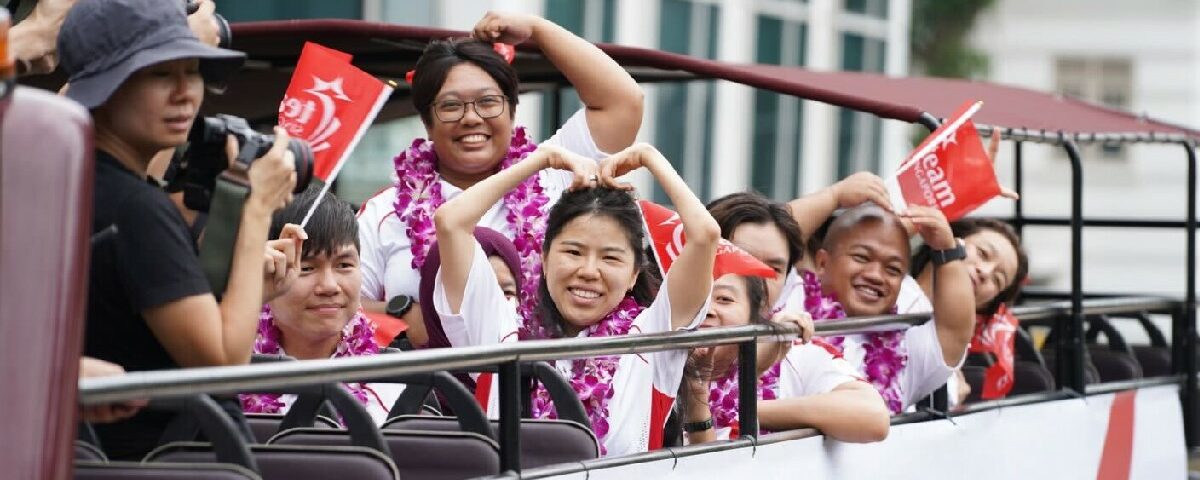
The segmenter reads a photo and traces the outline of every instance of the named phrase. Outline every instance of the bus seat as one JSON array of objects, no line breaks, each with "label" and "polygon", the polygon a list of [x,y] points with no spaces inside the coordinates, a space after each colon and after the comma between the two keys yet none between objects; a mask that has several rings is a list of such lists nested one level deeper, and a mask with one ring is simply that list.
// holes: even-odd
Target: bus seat
[{"label": "bus seat", "polygon": [[[367,447],[341,446],[253,445],[249,448],[263,480],[351,479],[374,480],[398,480],[399,474],[391,459],[379,452]],[[216,463],[216,457],[211,444],[206,442],[172,442],[153,449],[144,459],[143,463],[174,463],[191,464]]]},{"label": "bus seat", "polygon": [[1097,370],[1101,382],[1122,381],[1143,378],[1142,369],[1136,358],[1127,352],[1113,350],[1106,346],[1094,345],[1088,347],[1091,359]]},{"label": "bus seat", "polygon": [[84,461],[107,462],[107,457],[99,448],[92,444],[78,440],[74,440],[74,459],[78,461]]},{"label": "bus seat", "polygon": [[982,400],[982,392],[986,369],[984,366],[972,365],[964,365],[961,369],[963,376],[970,387],[970,392],[963,403],[974,403]]},{"label": "bus seat", "polygon": [[[495,441],[480,434],[456,431],[444,431],[440,432],[385,430],[383,434],[394,462],[402,478],[438,480],[451,480],[500,474],[499,448]],[[269,441],[269,445],[308,446],[332,446],[349,445],[350,437],[345,431],[309,428],[295,428],[280,433]]]},{"label": "bus seat", "polygon": [[[1052,374],[1056,384],[1061,380],[1057,378],[1056,367],[1056,354],[1053,348],[1053,344],[1049,344],[1049,347],[1041,352],[1044,362],[1046,370]],[[1089,355],[1085,355],[1084,372],[1084,380],[1087,385],[1099,383],[1102,381],[1096,366],[1092,362]]]},{"label": "bus seat", "polygon": [[[521,454],[521,464],[523,468],[533,468],[548,465],[599,458],[599,446],[598,441],[591,429],[570,420],[532,419],[522,419],[520,426]],[[403,431],[458,431],[459,427],[455,417],[436,417],[407,415],[391,418],[383,427],[385,432],[396,430]],[[498,429],[498,420],[491,420],[494,429]]]},{"label": "bus seat", "polygon": [[1013,386],[1009,393],[1009,396],[1032,393],[1052,391],[1056,388],[1053,374],[1042,364],[1035,361],[1019,360],[1015,360],[1013,367],[1014,371]]},{"label": "bus seat", "polygon": [[176,464],[145,464],[134,462],[119,462],[107,463],[91,461],[76,461],[74,465],[74,479],[79,480],[185,480],[199,478],[211,480],[261,480],[260,476],[245,468],[237,465],[216,463]]},{"label": "bus seat", "polygon": [[[279,432],[284,416],[283,414],[260,413],[244,413],[247,424],[252,432],[257,443],[264,444],[273,436]],[[340,425],[335,421],[323,415],[317,415],[312,426],[318,428],[329,428],[333,429],[340,428]]]},{"label": "bus seat", "polygon": [[1141,367],[1145,377],[1168,376],[1172,374],[1171,362],[1172,362],[1170,349],[1151,345],[1137,345],[1132,347],[1133,352]]}]

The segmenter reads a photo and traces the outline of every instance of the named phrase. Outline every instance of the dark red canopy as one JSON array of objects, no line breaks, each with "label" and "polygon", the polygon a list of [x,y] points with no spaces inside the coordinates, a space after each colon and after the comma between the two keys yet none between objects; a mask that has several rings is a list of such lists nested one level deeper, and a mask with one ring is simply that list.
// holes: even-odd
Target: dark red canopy
[{"label": "dark red canopy", "polygon": [[[601,43],[600,47],[643,82],[704,78],[722,79],[784,94],[872,113],[880,117],[915,123],[923,112],[944,118],[965,100],[983,100],[984,108],[975,116],[978,123],[1003,127],[1070,134],[1155,134],[1200,138],[1200,132],[1123,112],[1027,89],[982,82],[937,78],[889,77],[877,74],[849,72],[817,72],[795,67],[730,64],[654,50]],[[398,80],[401,85],[381,114],[381,120],[412,114],[403,78],[430,39],[463,36],[466,32],[351,20],[296,20],[240,23],[233,25],[234,47],[250,55],[246,69],[232,80],[226,95],[210,97],[205,110],[225,112],[262,121],[272,121],[304,41],[313,41],[354,55],[354,64],[374,75]],[[515,64],[526,91],[566,83],[564,79],[534,47],[521,48]],[[53,79],[33,79],[30,83],[53,86]]]}]

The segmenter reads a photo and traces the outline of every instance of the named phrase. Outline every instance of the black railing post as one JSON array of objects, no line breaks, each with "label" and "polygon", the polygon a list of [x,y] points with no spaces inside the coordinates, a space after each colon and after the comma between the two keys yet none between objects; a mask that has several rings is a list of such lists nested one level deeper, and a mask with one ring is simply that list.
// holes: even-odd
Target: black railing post
[{"label": "black railing post", "polygon": [[554,130],[560,127],[563,123],[563,119],[562,106],[563,102],[562,98],[563,92],[563,88],[561,84],[556,84],[551,91],[549,95],[552,112],[551,117],[552,123],[549,127],[551,131],[543,133],[543,137],[548,138],[552,135]]},{"label": "black railing post", "polygon": [[1197,361],[1196,357],[1197,343],[1196,310],[1196,239],[1197,165],[1195,145],[1192,141],[1184,141],[1183,145],[1186,151],[1188,164],[1187,183],[1186,254],[1186,286],[1182,316],[1175,323],[1183,323],[1174,328],[1173,344],[1182,344],[1182,358],[1177,357],[1177,361],[1182,360],[1182,370],[1185,375],[1184,388],[1181,394],[1185,431],[1186,444],[1190,449],[1200,445],[1200,434],[1197,430],[1198,413],[1200,415],[1200,399],[1197,382]]},{"label": "black railing post", "polygon": [[521,375],[519,361],[511,361],[500,364],[498,370],[499,392],[499,414],[500,465],[501,471],[511,471],[520,474],[520,438],[521,406],[526,400],[521,398]]},{"label": "black railing post", "polygon": [[1023,197],[1024,193],[1023,186],[1023,141],[1017,139],[1014,143],[1014,191],[1018,194],[1018,198],[1014,202],[1014,217],[1013,226],[1018,236],[1023,239],[1024,216],[1023,205]]},{"label": "black railing post", "polygon": [[743,342],[738,345],[739,357],[738,372],[739,402],[738,421],[740,432],[740,436],[757,438],[759,431],[759,426],[757,412],[758,390],[758,379],[756,374],[757,342],[752,340]]},{"label": "black railing post", "polygon": [[1071,193],[1071,290],[1070,317],[1060,318],[1056,327],[1057,332],[1056,372],[1060,385],[1082,394],[1085,390],[1082,296],[1082,200],[1083,178],[1081,158],[1077,147],[1073,141],[1067,138],[1062,138],[1063,146],[1070,160],[1072,172]]}]

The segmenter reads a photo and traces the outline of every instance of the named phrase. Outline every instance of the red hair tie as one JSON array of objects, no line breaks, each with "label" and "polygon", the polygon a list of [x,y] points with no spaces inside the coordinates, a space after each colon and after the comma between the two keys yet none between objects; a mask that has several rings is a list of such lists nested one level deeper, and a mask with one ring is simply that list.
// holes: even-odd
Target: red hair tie
[{"label": "red hair tie", "polygon": [[[496,42],[498,43],[493,43],[493,50],[504,59],[507,63],[511,65],[515,57],[516,51],[514,45],[503,43]],[[416,70],[409,70],[405,75],[405,81],[411,85],[416,72]]]}]

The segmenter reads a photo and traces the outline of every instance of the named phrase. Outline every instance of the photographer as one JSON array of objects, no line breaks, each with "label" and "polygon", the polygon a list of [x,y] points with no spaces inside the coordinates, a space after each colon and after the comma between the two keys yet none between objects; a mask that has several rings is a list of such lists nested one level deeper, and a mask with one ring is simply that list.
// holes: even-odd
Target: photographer
[{"label": "photographer", "polygon": [[[272,213],[289,202],[297,179],[286,133],[277,128],[273,146],[244,171],[251,189],[243,206],[226,292],[219,303],[210,290],[186,223],[164,192],[147,182],[146,169],[155,152],[184,144],[203,98],[206,82],[217,82],[236,71],[245,58],[241,53],[203,45],[189,29],[183,3],[158,0],[79,0],[65,18],[58,41],[58,52],[71,86],[66,95],[90,110],[94,118],[96,152],[93,233],[115,231],[92,245],[85,354],[118,364],[128,371],[245,364],[251,355],[264,289],[262,260]],[[99,437],[111,459],[139,458],[157,443],[171,416],[155,412],[143,412],[127,421],[97,427]],[[230,139],[226,151],[236,157],[236,142]]]}]

